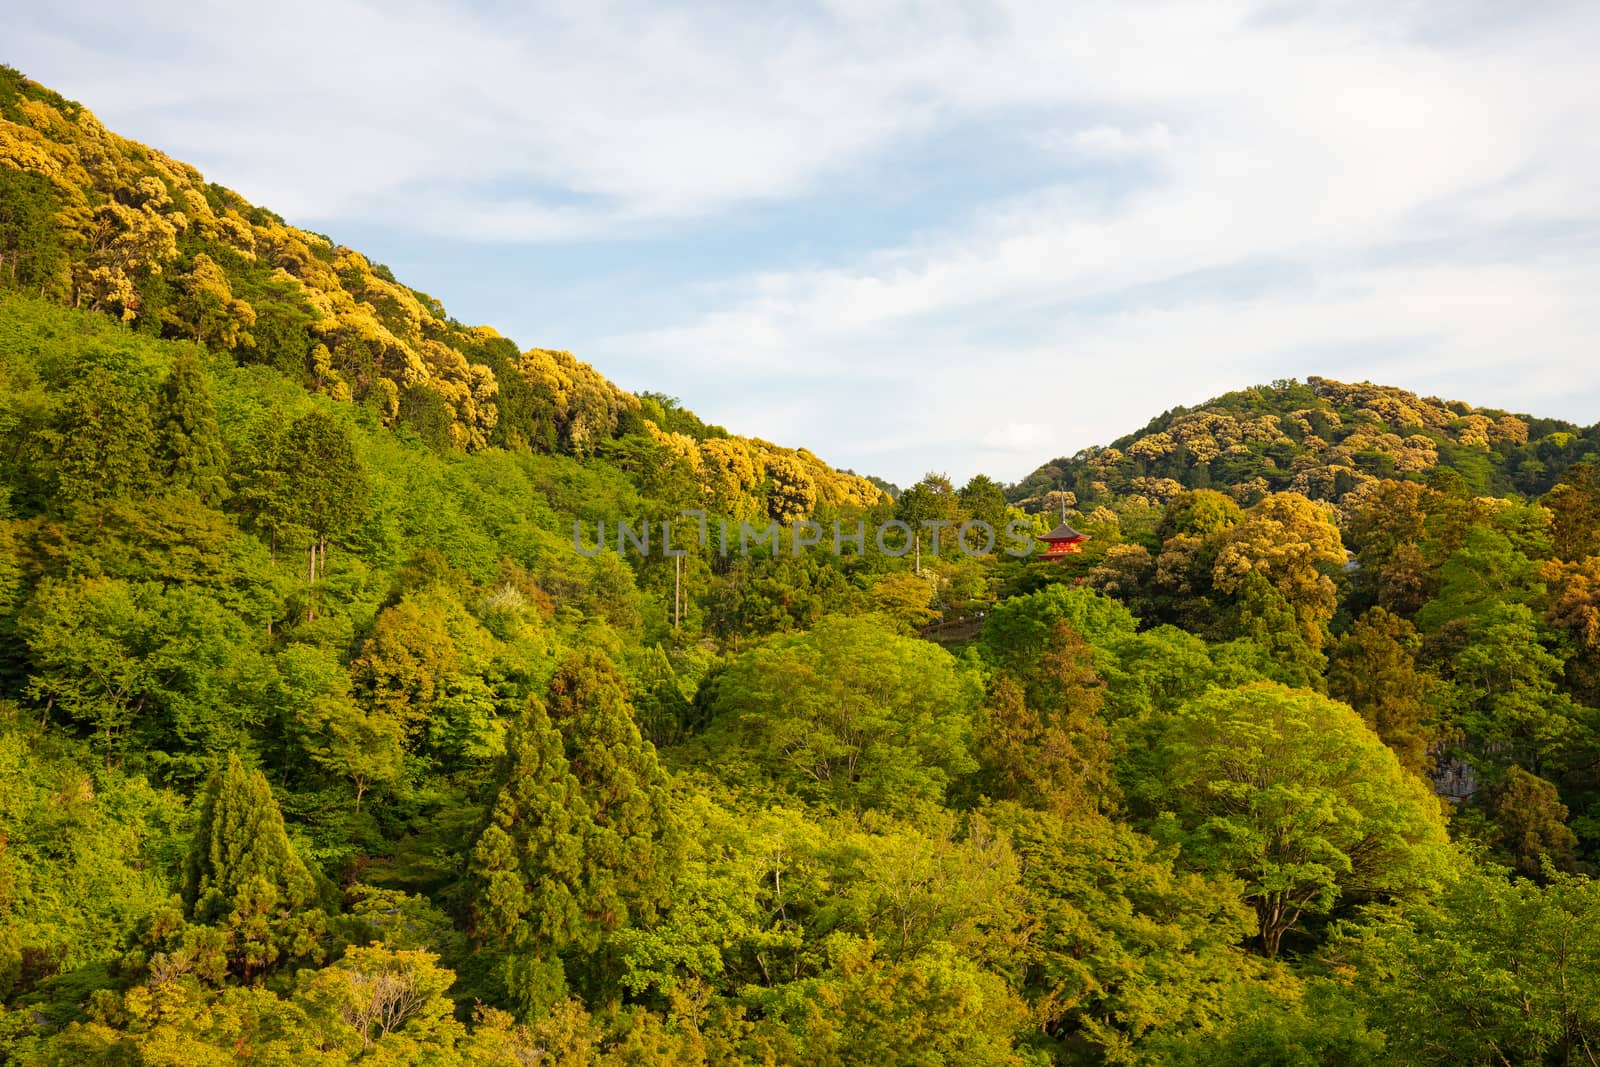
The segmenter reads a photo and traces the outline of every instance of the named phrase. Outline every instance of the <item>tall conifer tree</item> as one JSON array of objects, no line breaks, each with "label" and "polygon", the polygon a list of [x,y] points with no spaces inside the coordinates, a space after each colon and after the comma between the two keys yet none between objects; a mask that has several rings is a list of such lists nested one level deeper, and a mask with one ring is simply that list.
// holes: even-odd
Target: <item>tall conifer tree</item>
[{"label": "tall conifer tree", "polygon": [[175,361],[161,389],[158,413],[158,431],[164,476],[170,488],[190,491],[208,504],[216,504],[226,493],[226,456],[217,424],[215,411],[206,374],[195,353],[185,350]]},{"label": "tall conifer tree", "polygon": [[188,916],[195,923],[223,928],[228,942],[227,954],[232,968],[248,977],[286,957],[318,957],[317,939],[325,927],[325,918],[316,907],[316,884],[308,868],[295,852],[287,836],[282,815],[263,773],[246,769],[232,753],[226,766],[213,774],[207,785],[186,870],[184,898]]}]

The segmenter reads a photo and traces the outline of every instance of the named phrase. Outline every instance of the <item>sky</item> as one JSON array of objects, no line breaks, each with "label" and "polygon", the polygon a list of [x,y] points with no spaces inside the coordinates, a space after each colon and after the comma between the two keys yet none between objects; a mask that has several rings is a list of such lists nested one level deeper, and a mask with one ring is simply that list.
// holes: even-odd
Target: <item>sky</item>
[{"label": "sky", "polygon": [[728,430],[810,448],[834,464],[908,484],[929,471],[1016,481],[1047,460],[1135,431],[1164,410],[1279,377],[1364,380],[1587,424],[1600,420],[1600,54],[1600,3],[1456,2],[925,2],[424,4],[281,0],[269,5],[147,2],[117,9],[67,0],[8,12],[0,60],[91,108],[110,128],[198,166],[208,178],[382,263],[465,322],[490,324],[525,347],[568,348],[627,389],[664,391]]}]

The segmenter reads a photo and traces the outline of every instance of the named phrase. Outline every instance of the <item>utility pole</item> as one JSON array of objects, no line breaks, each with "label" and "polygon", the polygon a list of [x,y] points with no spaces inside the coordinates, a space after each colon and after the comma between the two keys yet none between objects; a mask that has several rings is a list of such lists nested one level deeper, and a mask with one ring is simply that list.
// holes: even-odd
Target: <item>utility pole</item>
[{"label": "utility pole", "polygon": [[674,566],[675,572],[674,585],[673,628],[678,630],[681,620],[681,612],[680,608],[681,598],[682,565],[683,556],[674,556]]}]

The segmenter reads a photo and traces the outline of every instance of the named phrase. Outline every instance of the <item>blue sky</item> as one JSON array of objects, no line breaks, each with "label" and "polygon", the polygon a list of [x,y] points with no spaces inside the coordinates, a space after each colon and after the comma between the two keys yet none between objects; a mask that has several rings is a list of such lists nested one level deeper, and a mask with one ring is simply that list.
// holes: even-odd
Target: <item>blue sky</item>
[{"label": "blue sky", "polygon": [[1600,418],[1600,131],[1590,101],[1600,95],[1600,6],[1592,3],[1046,3],[564,4],[445,6],[284,0],[270,5],[143,3],[107,19],[99,5],[32,5],[8,15],[2,60],[88,106],[112,128],[196,165],[211,179],[385,263],[467,322],[487,322],[524,345],[569,348],[627,388],[664,390],[730,430],[811,448],[833,463],[907,483],[929,470],[1017,479],[1045,460],[1133,431],[1163,409],[1273,378],[1326,374],[1591,423]]}]

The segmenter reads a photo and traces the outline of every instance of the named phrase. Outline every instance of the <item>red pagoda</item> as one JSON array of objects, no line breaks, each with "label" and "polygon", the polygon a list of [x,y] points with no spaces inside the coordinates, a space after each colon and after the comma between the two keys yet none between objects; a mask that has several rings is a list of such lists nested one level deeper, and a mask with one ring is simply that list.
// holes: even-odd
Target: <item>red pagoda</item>
[{"label": "red pagoda", "polygon": [[1050,560],[1081,552],[1081,544],[1088,540],[1088,536],[1076,530],[1064,522],[1038,539],[1046,543],[1046,549],[1041,553],[1036,554],[1035,559]]}]

